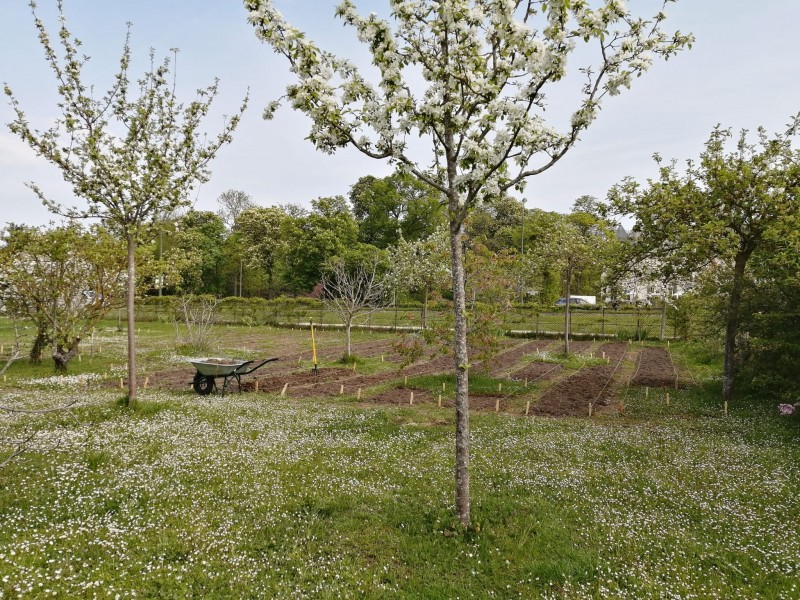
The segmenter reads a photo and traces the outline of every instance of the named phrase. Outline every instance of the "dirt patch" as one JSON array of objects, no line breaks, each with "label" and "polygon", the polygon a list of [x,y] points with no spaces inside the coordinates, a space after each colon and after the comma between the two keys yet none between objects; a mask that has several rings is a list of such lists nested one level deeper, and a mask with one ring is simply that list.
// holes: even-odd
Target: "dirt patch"
[{"label": "dirt patch", "polygon": [[609,364],[585,367],[552,387],[541,396],[538,403],[531,408],[531,414],[542,416],[588,416],[589,404],[594,408],[608,404],[613,396],[614,388],[612,378],[616,371],[618,363],[623,359],[628,345],[623,343],[608,343],[600,346],[594,354],[602,356],[603,351],[609,360]]},{"label": "dirt patch", "polygon": [[510,375],[511,379],[518,381],[523,381],[527,380],[530,384],[538,381],[548,381],[558,376],[563,370],[562,365],[542,362],[533,362],[514,372]]},{"label": "dirt patch", "polygon": [[[492,376],[497,377],[507,375],[522,359],[528,355],[539,352],[551,344],[545,340],[535,340],[519,344],[511,348],[500,353],[491,359],[489,366],[489,372]],[[482,368],[482,364],[477,368]]]},{"label": "dirt patch", "polygon": [[669,353],[666,349],[654,347],[644,347],[641,350],[637,367],[634,375],[630,382],[630,385],[652,387],[676,387],[677,375]]}]

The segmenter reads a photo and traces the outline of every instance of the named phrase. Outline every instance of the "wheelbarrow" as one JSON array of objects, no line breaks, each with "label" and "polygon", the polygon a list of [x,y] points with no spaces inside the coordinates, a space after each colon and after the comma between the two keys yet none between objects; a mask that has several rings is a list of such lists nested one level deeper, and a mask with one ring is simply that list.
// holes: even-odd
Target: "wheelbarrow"
[{"label": "wheelbarrow", "polygon": [[236,381],[240,393],[241,391],[241,376],[250,374],[269,362],[277,361],[279,358],[272,358],[259,362],[254,360],[248,361],[231,361],[224,363],[216,362],[211,359],[188,361],[197,369],[192,384],[194,391],[200,395],[206,395],[217,389],[216,380],[223,379],[221,393],[223,397],[231,381]]}]

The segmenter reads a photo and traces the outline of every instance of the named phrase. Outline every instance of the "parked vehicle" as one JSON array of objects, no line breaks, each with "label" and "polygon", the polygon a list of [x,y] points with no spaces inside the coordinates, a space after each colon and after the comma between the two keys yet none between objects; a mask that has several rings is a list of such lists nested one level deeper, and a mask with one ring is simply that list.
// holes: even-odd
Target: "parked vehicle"
[{"label": "parked vehicle", "polygon": [[[573,306],[577,306],[584,305],[584,306],[596,304],[596,296],[578,296],[574,295],[569,297],[569,304]],[[567,298],[563,297],[558,299],[555,304],[557,306],[566,306],[567,302]]]}]

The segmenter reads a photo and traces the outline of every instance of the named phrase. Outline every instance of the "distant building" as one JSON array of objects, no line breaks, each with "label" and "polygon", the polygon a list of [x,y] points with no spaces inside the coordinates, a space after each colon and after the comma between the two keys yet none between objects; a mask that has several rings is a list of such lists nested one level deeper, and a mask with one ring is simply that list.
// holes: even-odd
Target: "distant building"
[{"label": "distant building", "polygon": [[[653,301],[663,298],[678,298],[692,289],[693,285],[691,279],[676,280],[668,282],[664,282],[657,276],[659,264],[656,259],[646,259],[635,268],[636,274],[631,274],[618,281],[613,290],[607,288],[603,290],[603,297],[605,301],[617,300],[625,303],[638,304],[649,304]],[[619,241],[626,241],[635,239],[637,233],[628,231],[620,224],[614,233]]]}]

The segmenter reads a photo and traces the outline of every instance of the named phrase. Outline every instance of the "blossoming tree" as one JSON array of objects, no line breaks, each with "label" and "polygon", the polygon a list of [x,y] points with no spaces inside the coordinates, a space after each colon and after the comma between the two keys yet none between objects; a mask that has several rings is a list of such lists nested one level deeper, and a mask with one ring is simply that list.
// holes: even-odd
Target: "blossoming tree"
[{"label": "blossoming tree", "polygon": [[57,36],[63,56],[59,56],[45,25],[34,13],[34,21],[46,60],[58,83],[60,115],[51,128],[41,131],[32,126],[10,87],[5,85],[4,90],[15,113],[9,128],[40,155],[59,168],[65,181],[72,185],[75,195],[87,201],[86,209],[64,207],[46,196],[43,190],[34,183],[28,185],[52,212],[71,218],[99,218],[127,242],[128,402],[135,403],[137,390],[134,303],[136,284],[135,260],[137,244],[155,234],[154,223],[161,216],[189,203],[187,195],[195,185],[209,178],[208,166],[222,145],[230,142],[244,108],[226,120],[219,135],[206,141],[200,132],[201,121],[209,112],[217,91],[217,83],[199,91],[196,99],[185,106],[176,99],[174,78],[170,76],[171,62],[168,58],[158,65],[151,51],[151,67],[138,81],[138,89],[131,89],[128,72],[131,59],[129,41],[126,37],[114,82],[104,96],[95,95],[94,88],[85,81],[83,70],[88,58],[81,53],[81,42],[69,33],[59,0],[60,24]]},{"label": "blossoming tree", "polygon": [[[442,193],[448,212],[454,305],[454,336],[456,384],[456,509],[463,524],[470,521],[469,478],[468,362],[462,238],[464,221],[472,208],[510,189],[523,190],[526,179],[550,168],[567,152],[596,117],[603,97],[616,94],[649,68],[655,57],[668,58],[692,42],[691,35],[664,33],[664,11],[649,19],[632,17],[621,0],[607,0],[591,3],[584,0],[389,0],[391,19],[359,15],[352,0],[343,0],[335,12],[369,48],[378,78],[373,84],[351,63],[319,48],[285,20],[271,0],[243,0],[256,34],[286,58],[296,79],[286,90],[292,107],[305,113],[313,120],[309,138],[323,153],[351,145],[369,157],[389,160]],[[577,71],[584,80],[567,124],[561,131],[547,124],[542,116],[547,103],[543,90],[567,76],[567,59],[578,48],[596,51],[596,60]],[[270,119],[280,102],[272,102],[264,112]],[[421,137],[426,143],[410,142],[412,137]]]}]

